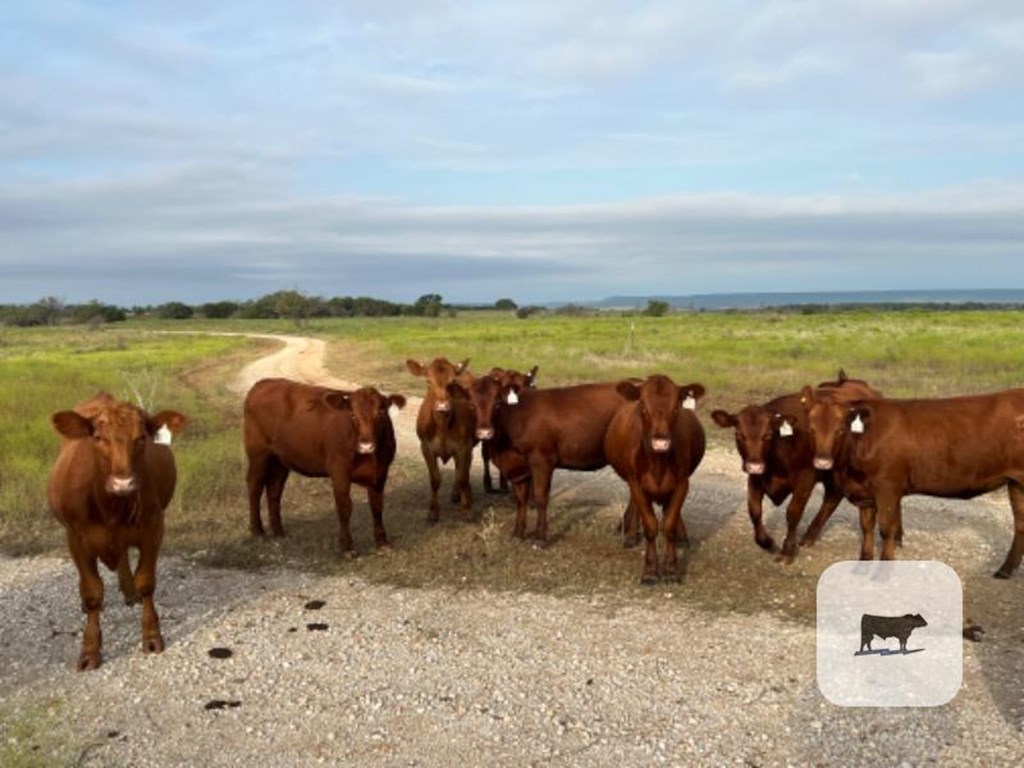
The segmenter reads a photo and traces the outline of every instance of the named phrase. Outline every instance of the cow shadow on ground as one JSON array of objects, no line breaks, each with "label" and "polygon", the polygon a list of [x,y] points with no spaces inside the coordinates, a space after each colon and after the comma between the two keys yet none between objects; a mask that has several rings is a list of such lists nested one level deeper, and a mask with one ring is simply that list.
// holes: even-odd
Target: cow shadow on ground
[{"label": "cow shadow on ground", "polygon": [[924,648],[900,650],[901,649],[891,649],[883,648],[874,650],[858,651],[853,654],[855,656],[894,656],[892,655],[900,656],[923,652]]}]

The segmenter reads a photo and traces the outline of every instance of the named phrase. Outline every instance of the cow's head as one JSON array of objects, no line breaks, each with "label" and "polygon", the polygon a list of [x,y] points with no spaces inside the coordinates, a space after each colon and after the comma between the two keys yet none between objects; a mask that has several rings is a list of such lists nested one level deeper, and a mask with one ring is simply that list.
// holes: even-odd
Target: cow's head
[{"label": "cow's head", "polygon": [[871,407],[858,400],[851,401],[846,398],[824,390],[814,391],[807,385],[801,392],[801,402],[807,414],[808,427],[814,448],[814,467],[819,470],[831,470],[848,435],[858,437],[865,433],[871,420]]},{"label": "cow's head", "polygon": [[475,436],[477,440],[486,441],[494,438],[496,414],[504,402],[508,391],[494,376],[489,375],[477,377],[466,374],[450,385],[451,395],[467,399],[473,415],[475,424]]},{"label": "cow's head", "polygon": [[797,420],[791,416],[770,410],[758,405],[748,405],[737,413],[731,414],[723,410],[714,410],[711,415],[713,421],[720,427],[734,429],[737,451],[741,457],[743,471],[750,475],[762,475],[766,469],[766,463],[769,452],[776,439],[788,439],[794,436]]},{"label": "cow's head", "polygon": [[163,411],[153,416],[131,404],[111,399],[108,403],[90,409],[87,416],[72,410],[58,412],[52,415],[51,422],[59,433],[68,439],[91,439],[98,474],[107,493],[125,497],[139,490],[139,476],[146,445],[164,428],[173,435],[180,432],[186,420],[186,416],[174,411]]},{"label": "cow's head", "polygon": [[452,390],[450,385],[467,372],[469,358],[457,365],[452,363],[446,358],[440,357],[434,359],[429,365],[425,366],[414,360],[410,359],[406,361],[407,367],[411,373],[426,379],[427,387],[426,398],[432,401],[434,411],[441,414],[450,412],[452,407],[450,399]]},{"label": "cow's head", "polygon": [[322,397],[328,406],[347,413],[351,416],[356,432],[356,453],[367,455],[375,453],[377,449],[377,436],[384,420],[390,420],[388,410],[392,405],[400,409],[406,405],[406,398],[400,394],[384,395],[372,387],[363,387],[352,392],[340,391],[329,391]]},{"label": "cow's head", "polygon": [[912,627],[921,627],[928,626],[926,621],[921,614],[907,614],[903,617],[911,622]]},{"label": "cow's head", "polygon": [[625,380],[618,383],[616,390],[625,400],[637,402],[637,411],[641,419],[645,447],[656,453],[665,453],[671,450],[675,424],[679,413],[684,407],[695,408],[697,400],[706,393],[702,384],[694,383],[679,387],[669,377],[655,373],[640,384],[631,380]]},{"label": "cow's head", "polygon": [[539,367],[535,365],[530,371],[524,373],[511,369],[496,367],[492,368],[488,375],[496,380],[501,386],[503,390],[502,396],[506,403],[513,405],[518,404],[520,392],[535,386],[535,380]]}]

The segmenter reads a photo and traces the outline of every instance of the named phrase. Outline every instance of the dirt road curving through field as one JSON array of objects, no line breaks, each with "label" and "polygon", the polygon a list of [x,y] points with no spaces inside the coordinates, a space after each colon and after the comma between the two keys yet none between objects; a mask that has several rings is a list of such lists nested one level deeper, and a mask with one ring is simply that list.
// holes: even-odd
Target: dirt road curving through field
[{"label": "dirt road curving through field", "polygon": [[[987,629],[982,643],[964,643],[964,686],[951,704],[926,708],[851,709],[831,705],[816,688],[814,618],[784,616],[771,607],[814,585],[781,568],[755,584],[736,585],[739,611],[698,600],[699,579],[640,593],[561,596],[516,589],[413,588],[367,582],[339,568],[330,577],[288,569],[240,571],[205,567],[181,556],[161,559],[157,597],[167,648],[161,655],[143,656],[138,647],[138,609],[119,604],[114,574],[104,573],[108,598],[103,620],[105,665],[91,674],[72,670],[82,627],[73,567],[66,557],[0,558],[0,764],[47,764],[159,766],[451,766],[778,765],[1019,765],[1024,749],[1024,572],[999,583],[988,576],[1008,533],[1005,496],[958,505],[930,501],[909,503],[908,547],[927,538],[929,553],[956,564],[973,601],[968,615]],[[750,544],[742,481],[734,458],[720,450],[703,463],[692,497],[695,536],[710,550],[766,559]],[[324,370],[324,342],[298,337],[276,337],[283,347],[245,367],[234,384],[240,395],[257,379],[275,375],[348,389]],[[613,481],[569,479],[561,486],[590,505],[607,505]],[[415,402],[398,415],[400,450],[415,450]],[[743,539],[739,550],[725,547],[726,539]]]}]

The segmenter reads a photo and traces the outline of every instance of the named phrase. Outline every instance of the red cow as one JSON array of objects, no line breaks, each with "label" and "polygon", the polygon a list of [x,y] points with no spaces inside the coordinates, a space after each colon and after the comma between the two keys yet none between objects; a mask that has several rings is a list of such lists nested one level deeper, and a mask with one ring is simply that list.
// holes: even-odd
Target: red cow
[{"label": "red cow", "polygon": [[[48,480],[47,497],[50,509],[65,528],[68,548],[79,575],[79,588],[83,610],[87,615],[78,667],[79,671],[100,667],[102,639],[99,617],[103,605],[104,589],[97,560],[118,573],[119,585],[127,605],[142,600],[141,632],[143,653],[162,652],[164,644],[153,599],[156,582],[156,564],[164,532],[164,512],[174,493],[177,469],[169,445],[171,435],[179,433],[186,420],[180,413],[165,410],[152,417],[142,410],[102,392],[73,410],[59,411],[50,418],[54,427],[62,436],[60,451]],[[127,548],[134,547],[140,552],[135,573],[131,573]]]},{"label": "red cow", "polygon": [[438,357],[425,367],[411,358],[405,362],[411,374],[426,378],[427,390],[417,415],[416,430],[429,474],[431,497],[427,521],[435,524],[439,518],[438,490],[441,484],[439,461],[445,463],[454,458],[456,476],[452,493],[452,501],[459,500],[462,517],[468,520],[472,515],[472,501],[469,476],[475,437],[476,421],[470,404],[463,395],[464,387],[455,386],[460,378],[468,382],[468,358],[456,366],[443,357]]},{"label": "red cow", "polygon": [[405,398],[398,394],[386,396],[369,386],[348,392],[281,379],[264,379],[253,385],[246,397],[244,407],[244,441],[248,464],[247,476],[251,534],[258,536],[264,535],[260,509],[262,496],[265,488],[271,532],[278,537],[284,534],[281,516],[281,498],[290,471],[309,477],[330,477],[339,523],[340,552],[348,557],[355,555],[350,529],[352,483],[366,488],[373,521],[375,545],[378,549],[388,546],[383,520],[383,496],[389,470],[396,452],[395,434],[388,411],[390,406],[405,407]]},{"label": "red cow", "polygon": [[[747,479],[747,508],[754,530],[755,543],[770,552],[776,545],[763,523],[763,499],[766,494],[777,507],[790,497],[786,512],[787,532],[778,559],[788,564],[793,561],[797,550],[797,528],[815,485],[820,481],[824,488],[824,496],[820,509],[800,541],[801,546],[812,546],[843,497],[842,491],[829,472],[816,469],[813,460],[813,446],[800,393],[780,397],[761,405],[749,405],[733,415],[721,409],[713,411],[711,417],[719,427],[735,429],[736,444]],[[862,380],[850,379],[841,370],[838,381],[820,383],[819,391],[834,393],[840,399],[882,396]]]},{"label": "red cow", "polygon": [[[548,539],[547,509],[553,472],[557,468],[591,472],[607,465],[604,447],[604,436],[610,421],[624,401],[613,382],[538,389],[522,388],[515,384],[503,386],[489,376],[481,376],[459,385],[472,402],[478,439],[489,440],[492,461],[511,483],[517,504],[517,514],[513,535],[518,538],[526,538],[527,507],[532,494],[537,510],[537,527],[530,535],[541,543]],[[515,392],[519,403],[508,407],[508,392]]]},{"label": "red cow", "polygon": [[704,431],[693,410],[705,391],[703,386],[695,383],[679,387],[668,376],[652,375],[639,385],[632,381],[622,381],[617,386],[617,391],[627,402],[619,407],[604,436],[604,451],[609,463],[630,488],[630,509],[639,511],[646,540],[645,561],[641,583],[656,583],[659,574],[657,551],[658,519],[652,506],[656,503],[663,507],[662,527],[666,541],[661,573],[665,580],[678,581],[680,577],[676,555],[676,545],[685,543],[687,538],[681,512],[689,487],[689,479],[703,458],[705,447]]},{"label": "red cow", "polygon": [[862,535],[861,559],[872,560],[876,515],[883,542],[881,559],[892,559],[901,521],[901,503],[903,496],[917,494],[949,498],[969,499],[1007,485],[1014,521],[1014,535],[1008,555],[994,576],[1007,579],[1019,565],[1024,551],[1024,388],[990,394],[939,399],[861,399],[849,403],[806,387],[803,392],[815,450],[815,467],[833,471],[845,495],[860,508]]},{"label": "red cow", "polygon": [[[517,402],[519,396],[514,394],[513,385],[519,390],[535,386],[535,380],[538,369],[536,364],[528,373],[524,374],[515,370],[496,367],[492,368],[488,375],[496,380],[503,387],[507,387],[508,396],[512,398],[511,406]],[[499,491],[494,491],[490,471],[490,441],[484,438],[481,443],[481,453],[483,465],[483,481],[485,492],[490,493],[500,492],[507,493],[508,489],[508,480],[499,470]]]}]

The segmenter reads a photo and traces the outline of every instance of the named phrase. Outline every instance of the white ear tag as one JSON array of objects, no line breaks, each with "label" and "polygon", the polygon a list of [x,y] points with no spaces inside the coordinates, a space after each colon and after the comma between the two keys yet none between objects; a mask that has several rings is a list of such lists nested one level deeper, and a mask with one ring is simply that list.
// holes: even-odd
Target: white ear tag
[{"label": "white ear tag", "polygon": [[514,390],[510,390],[507,396],[506,401],[509,405],[514,405],[518,404],[519,400],[518,396]]},{"label": "white ear tag", "polygon": [[691,410],[695,410],[696,406],[696,399],[692,395],[688,395],[683,401],[682,406],[685,409]]},{"label": "white ear tag", "polygon": [[865,430],[865,426],[863,422],[859,413],[858,413],[855,418],[851,423],[851,432],[859,434],[863,434]]},{"label": "white ear tag", "polygon": [[792,426],[789,421],[785,420],[781,424],[779,428],[779,435],[783,437],[790,437],[794,434],[794,430]]},{"label": "white ear tag", "polygon": [[166,424],[163,424],[157,431],[154,438],[154,444],[171,446],[172,438],[172,434]]}]

